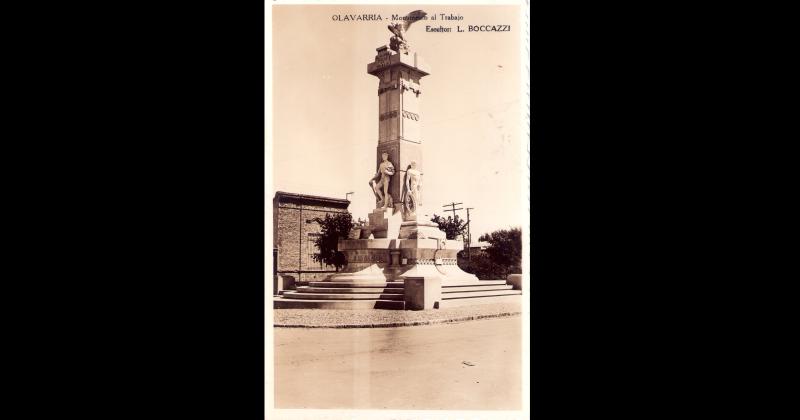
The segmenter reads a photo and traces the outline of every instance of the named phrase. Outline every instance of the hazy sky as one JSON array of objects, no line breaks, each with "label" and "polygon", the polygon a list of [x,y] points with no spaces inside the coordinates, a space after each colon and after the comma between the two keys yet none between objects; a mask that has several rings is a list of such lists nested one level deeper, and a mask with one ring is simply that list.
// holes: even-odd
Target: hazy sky
[{"label": "hazy sky", "polygon": [[[378,137],[378,78],[366,73],[367,64],[374,61],[377,47],[388,44],[391,34],[387,28],[392,14],[404,15],[415,9],[423,9],[430,15],[440,13],[462,15],[462,21],[418,21],[405,34],[412,47],[430,66],[432,73],[421,80],[421,129],[424,170],[422,195],[426,214],[442,214],[443,205],[454,201],[475,209],[470,211],[473,240],[483,233],[497,229],[523,225],[527,215],[525,138],[520,125],[521,107],[525,100],[520,85],[519,9],[514,6],[401,6],[363,5],[273,6],[272,48],[274,144],[272,164],[273,190],[343,198],[352,190],[350,210],[355,219],[364,218],[375,206],[375,198],[367,183],[376,171],[375,153]],[[425,33],[425,25],[443,26],[492,25],[511,25],[511,32]],[[382,21],[333,21],[332,15],[381,14]]]}]

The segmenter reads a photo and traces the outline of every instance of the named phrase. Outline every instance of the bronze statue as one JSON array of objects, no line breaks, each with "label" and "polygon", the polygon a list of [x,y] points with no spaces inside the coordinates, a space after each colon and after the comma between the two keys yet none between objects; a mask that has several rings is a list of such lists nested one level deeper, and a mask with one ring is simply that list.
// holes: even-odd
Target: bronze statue
[{"label": "bronze statue", "polygon": [[388,25],[388,29],[395,35],[390,38],[390,48],[397,52],[402,52],[408,55],[408,43],[405,37],[405,33],[413,23],[424,18],[428,14],[421,10],[415,10],[402,18],[401,22]]}]

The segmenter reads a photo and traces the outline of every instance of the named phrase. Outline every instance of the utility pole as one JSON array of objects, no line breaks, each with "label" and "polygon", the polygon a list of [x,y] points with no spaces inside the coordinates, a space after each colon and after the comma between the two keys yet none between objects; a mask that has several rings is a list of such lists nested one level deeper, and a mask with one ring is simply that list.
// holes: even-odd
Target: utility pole
[{"label": "utility pole", "polygon": [[464,204],[462,203],[457,203],[453,202],[450,204],[446,204],[442,206],[444,207],[451,206],[451,209],[449,210],[442,210],[445,212],[453,212],[453,218],[455,222],[456,212],[457,210],[461,210],[464,208],[460,208],[456,209],[454,206]]},{"label": "utility pole", "polygon": [[466,208],[467,214],[467,225],[466,223],[467,231],[467,239],[468,243],[467,248],[467,254],[468,260],[472,261],[471,260],[471,247],[472,241],[471,243],[470,222],[470,215],[469,210],[473,209],[475,208]]},{"label": "utility pole", "polygon": [[462,203],[458,203],[452,202],[454,203],[442,205],[444,206],[443,207],[451,206],[453,208],[449,210],[442,210],[445,212],[453,212],[453,215],[455,219],[456,211],[456,210],[461,210],[464,208],[460,208],[456,209],[454,206],[464,204]]}]

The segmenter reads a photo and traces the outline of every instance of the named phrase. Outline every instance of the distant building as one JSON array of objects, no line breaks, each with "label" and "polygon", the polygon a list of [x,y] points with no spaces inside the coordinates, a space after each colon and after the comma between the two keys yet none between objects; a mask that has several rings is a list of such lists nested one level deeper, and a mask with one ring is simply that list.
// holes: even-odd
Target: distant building
[{"label": "distant building", "polygon": [[482,251],[492,245],[489,242],[479,241],[478,242],[474,242],[470,244],[469,248],[472,253],[474,253]]},{"label": "distant building", "polygon": [[312,255],[318,251],[314,241],[319,235],[320,225],[312,220],[317,217],[324,218],[326,214],[348,213],[349,200],[284,192],[278,191],[275,195],[273,202],[273,274],[288,275],[293,276],[296,281],[307,281],[320,280],[329,274],[336,272],[335,268],[313,260]]}]

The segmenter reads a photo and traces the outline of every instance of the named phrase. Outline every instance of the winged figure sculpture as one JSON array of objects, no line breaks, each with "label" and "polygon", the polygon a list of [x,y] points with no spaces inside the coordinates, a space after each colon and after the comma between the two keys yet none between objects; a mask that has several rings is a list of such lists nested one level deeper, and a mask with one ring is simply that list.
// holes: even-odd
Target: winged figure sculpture
[{"label": "winged figure sculpture", "polygon": [[403,17],[400,22],[388,25],[388,28],[394,36],[390,40],[390,45],[393,50],[398,51],[402,48],[402,49],[407,51],[407,42],[404,34],[413,23],[424,18],[428,14],[421,10],[415,10]]}]

